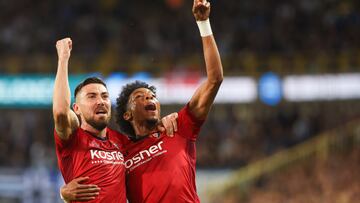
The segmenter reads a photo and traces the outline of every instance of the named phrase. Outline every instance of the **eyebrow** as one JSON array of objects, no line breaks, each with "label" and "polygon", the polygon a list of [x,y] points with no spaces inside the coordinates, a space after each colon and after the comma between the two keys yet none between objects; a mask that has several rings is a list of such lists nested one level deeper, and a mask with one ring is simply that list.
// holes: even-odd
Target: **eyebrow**
[{"label": "eyebrow", "polygon": [[133,92],[134,95],[138,93],[145,93],[141,90],[137,90]]},{"label": "eyebrow", "polygon": [[155,93],[148,89],[144,90],[135,90],[133,93],[134,95],[138,93],[145,93],[150,92],[151,94],[156,95]]},{"label": "eyebrow", "polygon": [[86,95],[96,95],[98,93],[93,92],[90,92],[86,93]]},{"label": "eyebrow", "polygon": [[141,94],[143,94],[143,92],[133,92],[131,97],[135,98],[137,96]]},{"label": "eyebrow", "polygon": [[[87,95],[85,96],[90,95],[96,95],[99,93],[95,92],[89,92],[85,94]],[[101,95],[108,94],[110,94],[106,91],[100,93]]]}]

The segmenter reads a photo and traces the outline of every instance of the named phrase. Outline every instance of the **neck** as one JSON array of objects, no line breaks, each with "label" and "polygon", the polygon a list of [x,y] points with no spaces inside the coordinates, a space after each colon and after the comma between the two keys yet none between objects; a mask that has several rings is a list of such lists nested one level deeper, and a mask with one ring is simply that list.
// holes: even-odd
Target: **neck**
[{"label": "neck", "polygon": [[106,128],[105,128],[100,131],[89,124],[85,122],[84,121],[81,125],[81,128],[84,130],[89,132],[94,135],[98,137],[105,138],[106,136]]},{"label": "neck", "polygon": [[134,129],[134,131],[137,137],[141,137],[148,136],[148,135],[157,131],[157,126],[155,122],[155,124],[145,121],[141,122],[132,122],[132,125]]}]

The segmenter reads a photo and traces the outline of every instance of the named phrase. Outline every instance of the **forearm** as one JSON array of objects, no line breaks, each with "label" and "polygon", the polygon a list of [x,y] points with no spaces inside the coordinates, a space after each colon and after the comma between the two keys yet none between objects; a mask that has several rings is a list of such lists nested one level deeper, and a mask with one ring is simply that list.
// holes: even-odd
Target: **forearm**
[{"label": "forearm", "polygon": [[205,81],[201,85],[194,94],[192,98],[189,103],[190,110],[191,110],[194,116],[200,119],[205,119],[215,98],[223,79],[223,73],[221,61],[220,57],[215,40],[212,34],[202,38],[204,55],[205,60],[207,77]]},{"label": "forearm", "polygon": [[64,115],[68,114],[70,110],[71,95],[70,90],[68,78],[68,63],[69,59],[59,59],[58,62],[58,67],[54,85],[53,102],[53,108],[54,116],[61,114]]},{"label": "forearm", "polygon": [[203,48],[204,56],[206,67],[207,78],[207,82],[216,86],[221,84],[221,83],[223,79],[223,70],[219,52],[213,35],[209,35],[211,36],[202,37]]}]

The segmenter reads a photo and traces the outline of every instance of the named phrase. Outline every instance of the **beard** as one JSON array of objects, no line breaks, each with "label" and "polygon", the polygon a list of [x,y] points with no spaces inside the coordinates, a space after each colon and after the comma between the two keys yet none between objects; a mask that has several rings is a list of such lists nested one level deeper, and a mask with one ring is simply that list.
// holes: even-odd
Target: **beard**
[{"label": "beard", "polygon": [[106,128],[109,122],[109,119],[102,120],[98,121],[96,121],[93,119],[85,119],[86,122],[93,127],[99,131],[101,131],[105,128]]},{"label": "beard", "polygon": [[161,121],[160,120],[155,118],[152,118],[145,120],[146,125],[148,129],[151,129],[156,128],[157,124]]}]

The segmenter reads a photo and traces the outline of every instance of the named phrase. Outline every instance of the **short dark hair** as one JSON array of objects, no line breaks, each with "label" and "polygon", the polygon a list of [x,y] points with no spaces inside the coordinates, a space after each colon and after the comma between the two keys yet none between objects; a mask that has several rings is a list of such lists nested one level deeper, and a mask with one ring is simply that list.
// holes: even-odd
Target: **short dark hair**
[{"label": "short dark hair", "polygon": [[127,111],[129,98],[133,91],[134,91],[139,88],[146,88],[153,92],[155,95],[156,93],[156,88],[144,82],[140,81],[134,81],[136,82],[129,83],[124,86],[123,87],[121,92],[116,100],[116,113],[117,111],[116,118],[116,122],[118,125],[121,132],[122,133],[126,135],[132,140],[136,140],[136,135],[134,130],[130,122],[124,119],[123,114]]},{"label": "short dark hair", "polygon": [[75,99],[77,95],[83,87],[89,84],[94,84],[92,83],[100,84],[104,85],[107,89],[107,87],[104,81],[97,77],[89,77],[87,78],[79,84],[77,86],[75,89],[74,95]]}]

